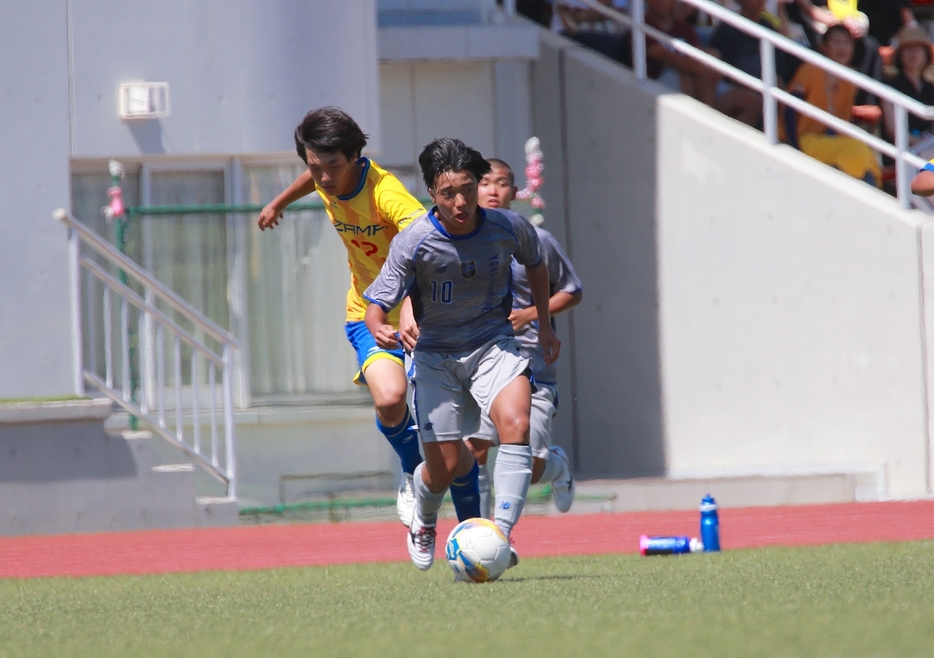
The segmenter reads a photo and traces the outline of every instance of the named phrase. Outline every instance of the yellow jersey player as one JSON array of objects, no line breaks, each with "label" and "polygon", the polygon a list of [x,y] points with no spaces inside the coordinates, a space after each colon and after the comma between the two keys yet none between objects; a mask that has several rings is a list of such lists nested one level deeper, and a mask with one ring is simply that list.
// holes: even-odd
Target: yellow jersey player
[{"label": "yellow jersey player", "polygon": [[[288,205],[313,192],[318,192],[329,217],[347,249],[351,283],[347,296],[346,335],[356,352],[360,369],[353,381],[369,388],[376,410],[376,424],[401,459],[403,475],[397,500],[397,513],[405,525],[409,524],[413,511],[412,474],[421,461],[417,431],[407,403],[407,382],[402,349],[388,350],[379,347],[363,321],[367,305],[361,294],[375,279],[388,255],[390,241],[409,223],[426,212],[421,203],[410,194],[396,177],[361,154],[368,138],[353,119],[339,108],[326,107],[309,112],[294,131],[297,154],[308,167],[293,183],[262,210],[258,222],[260,230],[275,228]],[[463,494],[454,501],[459,517],[469,518],[479,516],[479,500],[475,473],[462,488]],[[399,323],[398,310],[391,321]]]}]

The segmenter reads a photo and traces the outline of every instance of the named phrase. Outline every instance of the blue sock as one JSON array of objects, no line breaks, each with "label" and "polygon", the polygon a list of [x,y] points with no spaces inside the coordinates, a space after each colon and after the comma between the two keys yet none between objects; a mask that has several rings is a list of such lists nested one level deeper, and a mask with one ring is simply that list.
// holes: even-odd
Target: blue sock
[{"label": "blue sock", "polygon": [[457,516],[458,521],[481,517],[480,499],[478,475],[479,467],[475,460],[473,466],[469,473],[453,480],[450,487],[450,492]]},{"label": "blue sock", "polygon": [[377,416],[376,422],[377,428],[382,432],[401,460],[403,472],[412,476],[416,467],[423,461],[419,449],[418,435],[413,419],[407,406],[405,416],[399,426],[388,428],[381,424]]}]

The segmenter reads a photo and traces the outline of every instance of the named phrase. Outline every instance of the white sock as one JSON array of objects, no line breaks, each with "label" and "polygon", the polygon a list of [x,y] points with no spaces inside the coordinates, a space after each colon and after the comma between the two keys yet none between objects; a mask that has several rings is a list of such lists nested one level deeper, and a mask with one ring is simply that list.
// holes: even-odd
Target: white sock
[{"label": "white sock", "polygon": [[494,475],[495,501],[494,522],[508,538],[513,526],[517,523],[523,509],[531,479],[532,453],[529,445],[504,444],[500,446],[495,464]]},{"label": "white sock", "polygon": [[489,471],[486,464],[479,465],[478,478],[480,501],[481,517],[485,519],[489,519],[491,514],[491,484],[489,475]]},{"label": "white sock", "polygon": [[549,451],[548,456],[545,462],[545,466],[541,477],[538,483],[549,483],[564,476],[566,477],[564,460],[554,453]]},{"label": "white sock", "polygon": [[422,479],[422,472],[425,465],[424,462],[416,467],[413,477],[413,489],[415,496],[416,522],[421,526],[427,526],[432,527],[436,525],[438,514],[442,504],[445,492],[437,493],[431,492]]}]

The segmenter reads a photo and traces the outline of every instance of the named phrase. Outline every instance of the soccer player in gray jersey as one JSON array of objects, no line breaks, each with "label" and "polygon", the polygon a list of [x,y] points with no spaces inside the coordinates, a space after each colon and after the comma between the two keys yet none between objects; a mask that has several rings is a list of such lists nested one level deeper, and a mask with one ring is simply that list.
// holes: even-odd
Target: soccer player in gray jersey
[{"label": "soccer player in gray jersey", "polygon": [[[557,366],[545,363],[538,340],[538,314],[532,302],[524,268],[513,261],[513,309],[509,318],[520,343],[520,353],[530,359],[533,385],[530,424],[530,443],[534,457],[531,483],[550,483],[556,508],[561,512],[567,512],[573,504],[575,485],[567,456],[560,446],[551,446],[552,424],[557,408]],[[569,259],[550,232],[535,226],[543,251],[543,255],[549,274],[549,309],[552,317],[578,305],[582,298],[582,285]],[[485,208],[509,209],[517,193],[513,171],[505,161],[490,158],[491,171],[479,183],[479,205]],[[490,491],[491,485],[486,465],[488,449],[498,440],[495,428],[487,415],[483,413],[480,430],[467,441],[479,464],[480,505],[484,518],[489,518],[491,509]]]},{"label": "soccer player in gray jersey", "polygon": [[364,318],[378,345],[386,349],[400,345],[396,328],[387,323],[387,313],[409,295],[420,331],[413,355],[413,380],[416,417],[426,460],[414,471],[415,511],[406,540],[411,557],[418,568],[427,569],[433,564],[437,518],[444,494],[453,480],[471,471],[476,461],[463,440],[478,430],[481,410],[487,412],[497,430],[501,443],[494,474],[496,505],[494,521],[507,537],[521,514],[531,479],[532,453],[529,444],[529,419],[531,404],[529,359],[522,356],[509,317],[512,311],[511,266],[513,258],[526,267],[531,293],[542,325],[539,336],[545,363],[552,364],[558,356],[560,343],[551,326],[548,305],[548,275],[539,240],[531,224],[511,211],[484,210],[478,207],[478,182],[491,168],[478,152],[455,139],[443,138],[426,145],[418,160],[435,208],[414,221],[392,241],[387,262],[363,296],[370,302]]}]

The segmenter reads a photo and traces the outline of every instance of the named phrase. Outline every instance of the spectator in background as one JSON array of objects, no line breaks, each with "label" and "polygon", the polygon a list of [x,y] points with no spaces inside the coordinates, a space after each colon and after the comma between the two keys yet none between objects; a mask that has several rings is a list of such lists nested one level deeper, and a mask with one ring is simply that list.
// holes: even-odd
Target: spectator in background
[{"label": "spectator in background", "polygon": [[[794,0],[788,6],[788,13],[791,21],[799,23],[803,27],[809,46],[817,49],[822,36],[829,26],[841,23],[849,30],[854,39],[854,51],[851,68],[878,81],[882,81],[882,61],[879,51],[880,42],[868,35],[871,24],[867,15],[857,10],[857,0]],[[858,110],[857,115],[860,119],[877,122],[881,116],[878,98],[859,89],[855,105],[876,107],[872,109]]]},{"label": "spectator in background", "polygon": [[[932,62],[932,50],[931,39],[920,26],[904,27],[895,37],[896,48],[893,63],[897,71],[896,76],[887,81],[893,88],[926,105],[934,105],[934,86],[923,77],[923,72]],[[912,145],[922,139],[926,133],[932,133],[932,121],[908,113],[908,125],[911,136],[910,141]],[[890,141],[894,142],[895,130],[895,111],[891,103],[883,102],[885,135]]]},{"label": "spectator in background", "polygon": [[[554,6],[555,12],[552,22],[552,29],[576,41],[621,63],[627,63],[627,57],[624,48],[623,34],[626,28],[621,23],[607,18],[601,13],[573,0],[558,0]],[[621,12],[628,12],[630,0],[599,0],[600,3]]]},{"label": "spectator in background", "polygon": [[[714,106],[717,86],[721,77],[719,73],[693,59],[682,55],[655,39],[646,37],[647,72],[649,76],[710,106]],[[645,0],[646,13],[645,18],[646,24],[672,37],[683,41],[695,47],[701,47],[697,32],[686,22],[674,16],[675,0]],[[627,35],[625,42],[626,63],[631,65],[632,42],[631,35]]]},{"label": "spectator in background", "polygon": [[[789,107],[784,107],[784,140],[805,153],[854,177],[876,186],[881,186],[880,166],[875,153],[865,144],[851,137],[838,134],[818,121],[802,114],[799,118],[797,112]],[[834,76],[823,69],[806,62],[800,66],[789,84],[788,91],[812,105],[846,121],[851,121],[856,88],[852,83]],[[828,28],[818,47],[825,56],[841,65],[849,66],[854,51],[854,40],[848,29],[842,23]]]},{"label": "spectator in background", "polygon": [[903,27],[917,26],[917,22],[912,10],[910,0],[858,0],[858,9],[867,16],[869,23],[868,34],[884,46],[888,46],[897,32]]},{"label": "spectator in background", "polygon": [[553,8],[550,0],[516,0],[515,7],[518,14],[525,16],[534,21],[547,28],[551,25],[553,13]]},{"label": "spectator in background", "polygon": [[[754,77],[761,78],[761,60],[759,39],[725,22],[720,22],[713,34],[711,45],[723,61]],[[754,127],[760,126],[762,115],[762,100],[759,93],[743,85],[731,83],[723,83],[720,88],[727,87],[718,97],[715,105],[721,112]],[[774,23],[763,15],[766,0],[739,0],[739,14],[745,18],[771,30],[775,29]],[[781,55],[780,50],[775,56]]]}]

